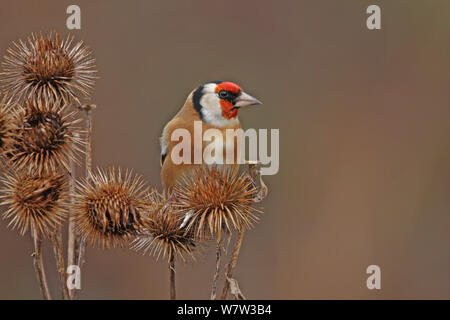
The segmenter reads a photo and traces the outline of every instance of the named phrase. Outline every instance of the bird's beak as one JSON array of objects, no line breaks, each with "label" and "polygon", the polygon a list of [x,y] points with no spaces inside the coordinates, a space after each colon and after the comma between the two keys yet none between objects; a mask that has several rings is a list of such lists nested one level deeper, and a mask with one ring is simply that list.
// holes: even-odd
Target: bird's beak
[{"label": "bird's beak", "polygon": [[262,102],[246,93],[242,91],[236,99],[234,103],[234,106],[237,108],[249,106],[254,105],[262,104]]}]

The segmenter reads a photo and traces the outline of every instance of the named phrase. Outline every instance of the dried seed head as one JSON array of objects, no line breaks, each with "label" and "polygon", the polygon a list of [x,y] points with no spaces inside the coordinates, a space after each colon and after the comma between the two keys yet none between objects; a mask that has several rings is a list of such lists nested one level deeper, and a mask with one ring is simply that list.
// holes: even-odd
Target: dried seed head
[{"label": "dried seed head", "polygon": [[77,153],[84,151],[80,148],[82,141],[80,136],[81,131],[74,126],[79,120],[73,120],[76,112],[66,112],[67,106],[50,100],[42,99],[32,102],[28,101],[14,111],[13,117],[14,129],[12,132],[12,141],[8,146],[5,153],[11,164],[15,169],[22,170],[36,170],[40,173],[49,172],[54,172],[60,168],[70,169],[68,160],[71,159],[77,162]]},{"label": "dried seed head", "polygon": [[13,47],[8,49],[8,55],[2,63],[3,71],[0,75],[0,80],[5,91],[9,92],[14,102],[24,101],[36,97],[43,97],[61,99],[67,102],[72,101],[80,103],[79,99],[90,95],[96,78],[95,63],[91,51],[80,42],[73,46],[74,37],[69,36],[64,40],[54,31],[44,35],[33,34],[25,41],[19,40],[18,44],[13,42]]},{"label": "dried seed head", "polygon": [[181,215],[175,204],[155,191],[148,196],[149,200],[152,205],[149,215],[144,220],[145,226],[141,234],[133,243],[133,249],[138,251],[142,250],[144,254],[148,253],[158,258],[167,256],[169,261],[172,257],[179,257],[182,261],[186,262],[186,258],[189,257],[195,260],[194,252],[196,245],[194,241],[192,232],[189,232],[182,226],[184,215]]},{"label": "dried seed head", "polygon": [[36,228],[37,232],[44,236],[48,236],[57,225],[60,225],[66,214],[67,198],[68,194],[67,179],[67,175],[57,174],[47,174],[41,175],[22,172],[20,173],[6,173],[2,178],[2,205],[6,205],[10,208],[2,215],[6,219],[11,219],[8,225],[14,229],[17,228],[22,236],[30,229]]},{"label": "dried seed head", "polygon": [[233,170],[228,168],[208,167],[200,167],[194,174],[184,177],[183,181],[174,187],[175,196],[179,210],[185,214],[187,219],[186,226],[187,230],[192,230],[196,238],[200,240],[206,240],[216,237],[217,241],[221,239],[222,231],[230,235],[233,230],[242,231],[251,228],[258,219],[257,215],[260,211],[253,206],[257,191],[252,181],[246,173],[239,175]]},{"label": "dried seed head", "polygon": [[13,123],[10,110],[6,102],[6,94],[0,101],[0,154],[4,154],[5,150],[12,141],[12,135]]},{"label": "dried seed head", "polygon": [[115,168],[110,168],[106,172],[98,168],[96,173],[90,174],[89,181],[83,180],[77,184],[76,205],[74,216],[78,231],[86,240],[92,244],[103,248],[113,246],[123,246],[136,235],[143,225],[142,219],[149,212],[149,207],[146,195],[148,191],[143,180],[128,170],[123,174],[121,168],[116,172]]}]

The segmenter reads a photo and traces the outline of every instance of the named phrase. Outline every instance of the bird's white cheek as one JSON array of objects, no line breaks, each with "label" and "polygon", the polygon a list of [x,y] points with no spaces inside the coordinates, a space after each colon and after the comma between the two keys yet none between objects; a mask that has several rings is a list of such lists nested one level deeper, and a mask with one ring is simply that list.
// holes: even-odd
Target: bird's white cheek
[{"label": "bird's white cheek", "polygon": [[223,118],[222,109],[220,104],[220,100],[215,93],[210,93],[204,95],[200,101],[203,108],[202,109],[203,120],[207,123],[217,127],[225,127],[234,125],[240,122],[237,117],[230,119]]},{"label": "bird's white cheek", "polygon": [[222,112],[220,104],[220,99],[216,96],[218,95],[211,93],[207,93],[209,94],[204,94],[200,101],[200,103],[203,107],[202,111],[205,118],[207,117],[212,118],[216,117],[217,118],[222,118]]}]

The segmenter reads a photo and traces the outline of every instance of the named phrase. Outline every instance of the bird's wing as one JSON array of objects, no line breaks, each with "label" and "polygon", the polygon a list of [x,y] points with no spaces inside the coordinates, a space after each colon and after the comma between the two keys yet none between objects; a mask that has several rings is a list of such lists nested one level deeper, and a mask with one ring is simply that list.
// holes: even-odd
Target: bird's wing
[{"label": "bird's wing", "polygon": [[167,155],[168,143],[169,142],[167,138],[166,130],[167,126],[166,126],[163,131],[163,133],[161,137],[160,138],[161,154],[160,163],[161,167],[162,167]]},{"label": "bird's wing", "polygon": [[170,138],[172,134],[173,130],[180,126],[181,125],[179,124],[183,122],[180,117],[176,117],[167,123],[163,130],[162,135],[160,138],[161,154],[160,163],[162,167],[163,165],[170,148],[171,142]]},{"label": "bird's wing", "polygon": [[166,157],[166,153],[161,153],[160,163],[161,167],[162,167]]}]

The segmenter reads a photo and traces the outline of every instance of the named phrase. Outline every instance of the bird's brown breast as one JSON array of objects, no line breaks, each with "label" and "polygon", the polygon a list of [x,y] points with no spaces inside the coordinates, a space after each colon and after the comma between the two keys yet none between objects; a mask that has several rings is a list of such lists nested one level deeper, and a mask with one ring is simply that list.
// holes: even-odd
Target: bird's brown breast
[{"label": "bird's brown breast", "polygon": [[[200,116],[193,106],[192,101],[192,92],[185,104],[172,120],[165,126],[161,140],[163,148],[165,147],[165,157],[162,163],[161,178],[164,189],[170,190],[183,175],[192,173],[195,169],[204,164],[202,159],[202,164],[194,164],[194,156],[196,153],[203,155],[204,150],[211,141],[203,142],[203,136],[194,135],[194,125],[196,120],[200,122],[203,135],[207,129],[218,129],[222,134],[224,146],[223,156],[225,160],[228,152],[233,152],[234,164],[232,166],[238,169],[237,159],[238,155],[238,142],[236,138],[230,142],[226,143],[226,129],[241,129],[240,122],[233,122],[230,126],[220,127],[216,127],[201,120]],[[180,141],[171,141],[172,132],[177,129],[186,129],[190,134],[191,139],[190,144],[190,163],[175,164],[172,158],[172,150]],[[183,150],[177,155],[183,158]]]}]

